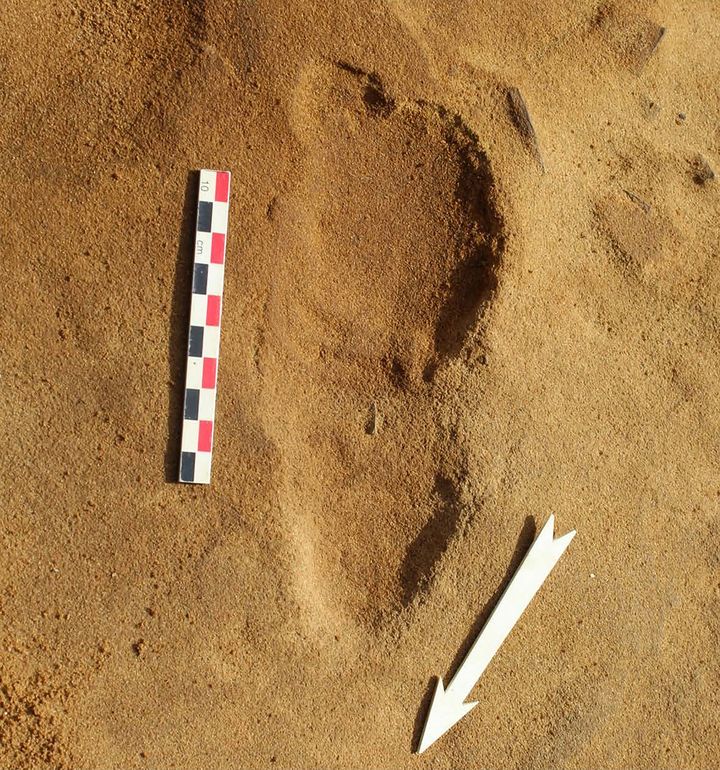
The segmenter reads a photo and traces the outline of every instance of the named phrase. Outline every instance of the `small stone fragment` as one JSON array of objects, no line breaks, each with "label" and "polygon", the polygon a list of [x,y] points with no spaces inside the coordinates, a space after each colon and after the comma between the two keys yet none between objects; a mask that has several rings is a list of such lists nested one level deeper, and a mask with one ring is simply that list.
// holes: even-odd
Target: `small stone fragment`
[{"label": "small stone fragment", "polygon": [[365,427],[365,431],[367,435],[376,435],[379,427],[379,416],[376,401],[373,400],[370,407],[369,414]]},{"label": "small stone fragment", "polygon": [[526,145],[528,146],[543,172],[544,172],[544,164],[540,150],[536,133],[525,101],[520,91],[515,87],[508,88],[507,97],[509,110],[511,118]]},{"label": "small stone fragment", "polygon": [[697,154],[691,162],[692,172],[692,176],[695,183],[699,185],[703,185],[714,180],[716,174],[706,158],[700,154]]},{"label": "small stone fragment", "polygon": [[628,190],[622,190],[627,195],[629,199],[642,208],[645,214],[649,214],[651,210],[651,205],[635,194]]}]

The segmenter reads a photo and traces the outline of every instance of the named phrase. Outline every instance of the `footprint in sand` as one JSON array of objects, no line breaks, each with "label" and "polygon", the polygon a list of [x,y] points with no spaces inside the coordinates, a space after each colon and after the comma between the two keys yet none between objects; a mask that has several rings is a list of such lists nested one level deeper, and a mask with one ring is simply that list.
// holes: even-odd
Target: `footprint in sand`
[{"label": "footprint in sand", "polygon": [[462,119],[432,104],[394,101],[376,77],[342,64],[315,64],[305,69],[296,92],[291,128],[302,149],[304,172],[300,188],[279,200],[268,214],[274,219],[285,253],[267,302],[256,358],[268,406],[264,427],[279,448],[281,459],[280,504],[295,556],[298,599],[312,625],[327,629],[328,608],[371,626],[413,602],[429,584],[433,569],[459,523],[458,485],[464,472],[464,451],[436,413],[443,368],[479,342],[478,322],[495,289],[495,272],[502,249],[502,223],[494,205],[494,184],[488,160]]}]

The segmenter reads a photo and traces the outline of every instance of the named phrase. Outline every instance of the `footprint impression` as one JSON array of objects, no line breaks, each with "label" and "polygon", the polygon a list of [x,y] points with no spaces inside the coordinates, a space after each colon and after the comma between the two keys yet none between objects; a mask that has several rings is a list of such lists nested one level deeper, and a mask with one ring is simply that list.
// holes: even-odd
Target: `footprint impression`
[{"label": "footprint impression", "polygon": [[281,455],[279,504],[292,547],[298,600],[312,626],[327,629],[339,615],[373,626],[417,600],[430,583],[434,568],[454,533],[460,515],[457,490],[464,471],[463,449],[442,425],[437,411],[442,367],[477,342],[477,323],[493,292],[503,236],[489,163],[477,140],[460,118],[433,104],[393,100],[377,77],[341,64],[315,64],[305,69],[295,95],[291,127],[302,148],[304,170],[299,188],[279,201],[267,214],[275,221],[282,257],[274,271],[256,356],[267,408],[262,418]]}]

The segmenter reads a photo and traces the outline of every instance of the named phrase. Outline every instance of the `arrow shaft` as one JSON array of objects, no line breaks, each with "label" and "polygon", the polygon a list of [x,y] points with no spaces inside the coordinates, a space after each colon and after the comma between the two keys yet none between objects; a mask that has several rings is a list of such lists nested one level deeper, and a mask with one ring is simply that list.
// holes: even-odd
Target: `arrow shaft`
[{"label": "arrow shaft", "polygon": [[462,702],[467,698],[480,677],[503,642],[555,565],[571,540],[574,532],[554,540],[552,518],[545,526],[527,553],[481,631],[446,689],[446,693]]},{"label": "arrow shaft", "polygon": [[418,748],[419,753],[423,752],[476,706],[477,702],[466,703],[465,700],[514,625],[520,617],[575,535],[574,530],[555,540],[553,534],[555,517],[551,515],[518,568],[490,616],[446,689],[439,677],[430,708],[428,712]]}]

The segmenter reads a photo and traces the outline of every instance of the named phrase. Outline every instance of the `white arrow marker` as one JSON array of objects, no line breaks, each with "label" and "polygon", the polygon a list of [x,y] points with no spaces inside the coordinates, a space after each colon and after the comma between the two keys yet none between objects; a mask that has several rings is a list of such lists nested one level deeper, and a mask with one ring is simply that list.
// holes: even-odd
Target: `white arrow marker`
[{"label": "white arrow marker", "polygon": [[477,705],[477,701],[466,703],[466,699],[495,654],[576,534],[574,530],[557,539],[553,539],[554,517],[551,515],[527,553],[481,631],[446,689],[439,677],[420,741],[418,753],[422,753],[456,723]]}]

